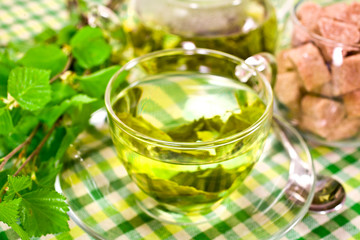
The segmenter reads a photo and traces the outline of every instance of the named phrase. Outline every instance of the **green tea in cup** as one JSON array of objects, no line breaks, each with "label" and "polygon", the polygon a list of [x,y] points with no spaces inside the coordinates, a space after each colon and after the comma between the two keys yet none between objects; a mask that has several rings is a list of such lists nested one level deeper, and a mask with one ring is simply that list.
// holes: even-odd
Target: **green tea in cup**
[{"label": "green tea in cup", "polygon": [[[139,206],[150,215],[160,220],[182,224],[198,222],[211,217],[214,211],[247,177],[260,157],[264,143],[270,129],[272,112],[272,93],[271,88],[265,77],[239,58],[218,51],[203,49],[175,49],[151,53],[131,61],[116,73],[108,85],[105,98],[108,112],[112,138],[120,159],[123,163],[129,175],[141,191],[138,195]],[[121,83],[125,80],[130,84],[124,89]]]}]

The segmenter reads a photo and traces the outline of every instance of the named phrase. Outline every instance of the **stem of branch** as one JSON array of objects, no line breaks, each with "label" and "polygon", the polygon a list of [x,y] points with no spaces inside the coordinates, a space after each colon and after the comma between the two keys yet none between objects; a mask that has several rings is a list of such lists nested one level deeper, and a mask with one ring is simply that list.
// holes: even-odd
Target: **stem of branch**
[{"label": "stem of branch", "polygon": [[3,158],[3,161],[0,166],[0,172],[9,160],[10,159],[19,151],[26,145],[31,142],[32,139],[35,135],[39,127],[39,125],[38,124],[35,128],[24,142],[19,145],[14,149],[7,155]]},{"label": "stem of branch", "polygon": [[42,140],[36,148],[28,157],[25,161],[15,173],[13,176],[17,176],[20,172],[35,156],[39,154],[40,151],[50,136],[54,130],[57,124],[58,123],[55,123]]},{"label": "stem of branch", "polygon": [[59,77],[69,69],[72,63],[73,59],[74,58],[70,55],[66,64],[64,68],[61,72],[54,76],[49,80],[50,84],[57,80]]},{"label": "stem of branch", "polygon": [[9,183],[7,181],[3,186],[1,190],[0,191],[0,202],[2,202],[3,195],[6,193],[5,189],[7,188]]},{"label": "stem of branch", "polygon": [[122,6],[120,5],[123,4],[124,0],[110,0],[106,6],[110,9],[114,11],[115,10],[120,8],[118,7]]}]

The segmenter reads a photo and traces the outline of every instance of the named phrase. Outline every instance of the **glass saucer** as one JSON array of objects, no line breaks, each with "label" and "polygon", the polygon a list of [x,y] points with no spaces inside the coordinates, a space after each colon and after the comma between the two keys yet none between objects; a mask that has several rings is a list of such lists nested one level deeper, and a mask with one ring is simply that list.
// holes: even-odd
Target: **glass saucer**
[{"label": "glass saucer", "polygon": [[124,167],[117,158],[108,130],[105,119],[107,113],[99,112],[86,132],[82,134],[68,150],[64,160],[64,167],[56,182],[56,189],[66,197],[70,208],[69,216],[91,236],[97,239],[182,239],[278,239],[282,236],[301,220],[307,212],[312,199],[315,179],[313,163],[306,145],[293,128],[289,126],[290,138],[308,169],[309,177],[312,181],[311,191],[305,195],[305,200],[301,204],[291,201],[285,191],[290,187],[289,180],[289,174],[290,162],[286,152],[279,141],[271,134],[268,139],[261,159],[241,186],[222,204],[214,212],[217,216],[203,223],[194,225],[176,225],[160,222],[150,217],[142,211],[136,201],[140,191],[128,176]]}]

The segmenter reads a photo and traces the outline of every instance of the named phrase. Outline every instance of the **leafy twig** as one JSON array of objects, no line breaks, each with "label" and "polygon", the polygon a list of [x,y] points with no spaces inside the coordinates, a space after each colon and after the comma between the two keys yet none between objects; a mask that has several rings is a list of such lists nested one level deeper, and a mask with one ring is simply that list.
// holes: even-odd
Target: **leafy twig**
[{"label": "leafy twig", "polygon": [[63,70],[59,73],[54,76],[49,80],[50,84],[57,80],[59,77],[69,69],[72,63],[73,59],[74,58],[70,55],[66,64]]},{"label": "leafy twig", "polygon": [[70,20],[75,21],[79,20],[78,25],[78,27],[86,26],[88,22],[87,19],[87,18],[81,8],[81,4],[79,0],[68,0],[67,3],[67,9],[70,16]]},{"label": "leafy twig", "polygon": [[13,176],[17,176],[24,167],[38,154],[54,130],[57,124],[58,123],[55,123],[42,140],[36,148],[28,157],[25,161],[19,168],[15,173]]},{"label": "leafy twig", "polygon": [[31,133],[26,140],[14,149],[7,155],[3,158],[3,161],[0,166],[0,171],[1,171],[8,161],[10,159],[19,151],[26,145],[30,142],[35,135],[38,129],[39,125],[31,132]]}]

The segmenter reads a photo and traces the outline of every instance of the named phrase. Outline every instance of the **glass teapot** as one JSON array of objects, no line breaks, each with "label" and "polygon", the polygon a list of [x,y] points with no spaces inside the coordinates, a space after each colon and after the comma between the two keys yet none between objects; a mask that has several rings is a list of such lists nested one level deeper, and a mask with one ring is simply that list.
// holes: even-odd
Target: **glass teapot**
[{"label": "glass teapot", "polygon": [[[114,4],[109,4],[108,7],[98,5],[93,6],[89,19],[90,25],[101,27],[111,35],[121,27],[122,32],[122,41],[119,45],[126,60],[154,51],[158,50],[182,47],[195,47],[214,49],[229,53],[242,58],[246,58],[260,52],[268,52],[272,53],[275,51],[278,33],[275,9],[268,0],[150,0],[121,0]],[[119,36],[113,36],[114,40]]]}]

